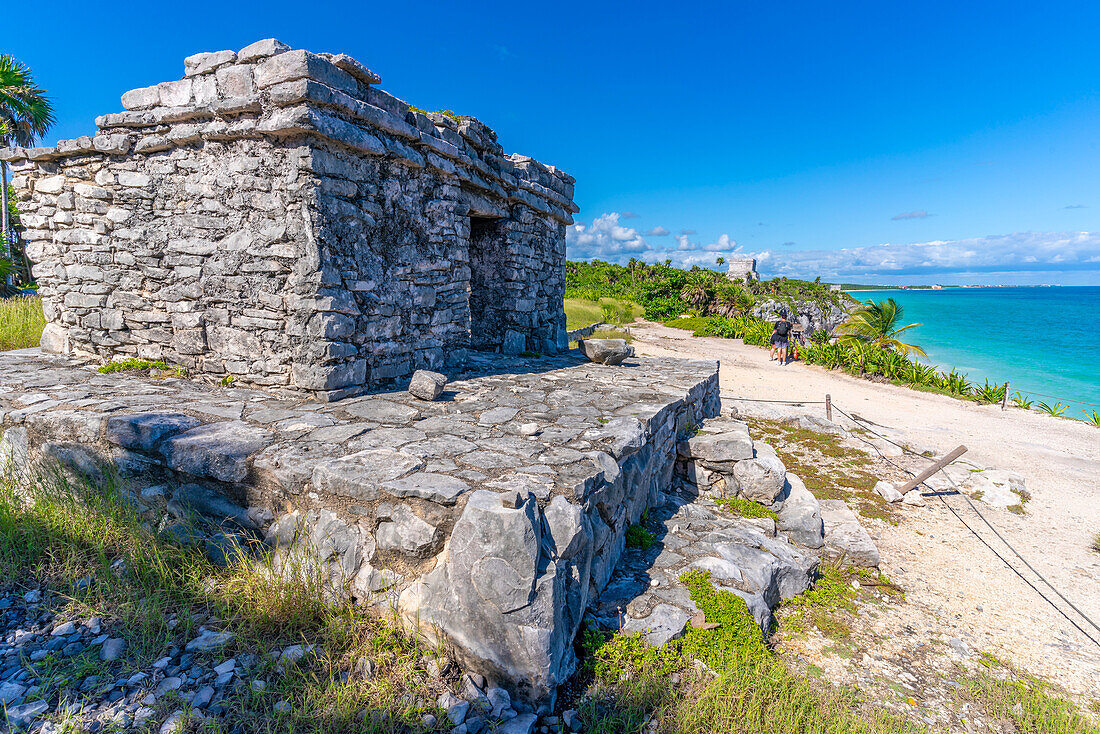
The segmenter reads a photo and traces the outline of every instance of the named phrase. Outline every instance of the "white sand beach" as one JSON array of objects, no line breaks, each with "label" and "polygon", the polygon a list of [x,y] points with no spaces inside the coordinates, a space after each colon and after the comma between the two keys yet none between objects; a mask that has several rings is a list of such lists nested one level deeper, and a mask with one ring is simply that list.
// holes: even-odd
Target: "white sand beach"
[{"label": "white sand beach", "polygon": [[[961,444],[969,448],[966,458],[983,466],[1012,470],[1024,476],[1032,497],[1023,516],[981,505],[981,510],[1019,552],[1085,613],[1100,625],[1100,554],[1089,548],[1100,527],[1100,430],[1085,423],[1016,408],[982,405],[887,384],[879,384],[796,362],[782,367],[769,360],[767,350],[727,339],[693,337],[690,332],[648,323],[632,327],[635,348],[640,355],[719,359],[723,398],[821,401],[828,392],[835,405],[879,425],[875,429],[915,447],[932,449],[938,457]],[[930,499],[926,507],[905,507],[905,517],[897,527],[876,520],[867,527],[882,553],[882,571],[905,588],[910,603],[927,611],[930,625],[942,625],[944,634],[962,639],[972,650],[992,653],[1027,671],[1057,682],[1076,694],[1095,695],[1100,669],[1100,647],[1084,636],[979,541],[937,500]],[[957,496],[952,500],[967,520],[982,525]],[[824,416],[824,407],[812,404],[805,412]],[[1075,616],[1098,640],[1100,634]]]}]

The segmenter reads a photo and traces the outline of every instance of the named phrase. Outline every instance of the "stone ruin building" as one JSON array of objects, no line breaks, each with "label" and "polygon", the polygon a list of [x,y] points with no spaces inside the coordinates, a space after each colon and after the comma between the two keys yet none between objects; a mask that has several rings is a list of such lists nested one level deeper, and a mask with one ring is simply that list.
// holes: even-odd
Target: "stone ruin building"
[{"label": "stone ruin building", "polygon": [[727,278],[731,280],[740,279],[747,283],[755,280],[759,280],[759,276],[756,270],[756,260],[753,258],[734,258],[728,260]]},{"label": "stone ruin building", "polygon": [[[573,642],[585,619],[605,629],[643,632],[654,645],[677,638],[699,611],[679,578],[685,570],[707,570],[717,585],[741,596],[764,631],[779,600],[804,591],[831,539],[855,536],[826,530],[824,507],[741,420],[715,419],[721,412],[717,361],[631,358],[619,365],[596,364],[565,350],[564,227],[571,221],[573,178],[521,155],[504,156],[491,130],[475,119],[421,113],[377,88],[378,77],[346,55],[317,55],[267,39],[242,49],[189,56],[184,79],[124,94],[127,111],[98,118],[99,134],[45,148],[0,150],[9,161],[48,322],[40,350],[0,351],[0,469],[27,473],[58,468],[98,482],[111,473],[146,527],[201,550],[216,564],[247,548],[269,547],[277,560],[303,547],[335,591],[398,618],[410,629],[446,644],[462,666],[511,691],[525,733],[577,668]],[[96,364],[120,356],[163,359],[201,375],[239,378],[229,382],[97,373]],[[399,389],[415,369],[436,367],[451,377],[444,400]],[[778,521],[722,513],[712,499],[732,496],[755,500],[777,512]],[[647,518],[660,526],[653,547],[629,548],[628,529]],[[465,690],[473,717],[487,695]],[[873,544],[862,554],[869,566],[878,562]]]},{"label": "stone ruin building", "polygon": [[185,60],[185,78],[124,93],[123,112],[97,117],[98,133],[45,148],[7,149],[28,246],[48,322],[42,348],[66,354],[161,359],[200,374],[232,377],[244,384],[292,388],[332,400],[407,378],[418,368],[437,369],[462,365],[468,350],[553,353],[565,349],[565,227],[572,222],[574,178],[525,156],[504,153],[493,130],[474,118],[422,112],[378,88],[380,77],[346,54],[313,54],[270,39],[240,50],[197,54]]}]

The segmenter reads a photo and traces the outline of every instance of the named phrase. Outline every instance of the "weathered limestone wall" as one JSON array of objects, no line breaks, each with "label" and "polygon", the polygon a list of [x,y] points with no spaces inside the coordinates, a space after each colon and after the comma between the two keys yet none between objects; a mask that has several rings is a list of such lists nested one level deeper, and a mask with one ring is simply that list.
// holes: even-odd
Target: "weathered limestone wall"
[{"label": "weathered limestone wall", "polygon": [[130,497],[151,526],[201,548],[215,561],[258,539],[280,550],[303,548],[322,563],[334,587],[387,611],[399,608],[408,627],[450,643],[464,665],[534,700],[551,694],[575,669],[572,643],[586,608],[603,590],[624,551],[626,528],[672,490],[678,440],[719,411],[717,362],[638,359],[615,367],[593,364],[576,354],[535,360],[472,353],[469,363],[480,370],[448,385],[448,399],[428,403],[401,391],[325,403],[275,396],[254,389],[215,387],[181,379],[150,379],[124,374],[98,374],[89,363],[32,350],[0,353],[0,468],[12,459],[19,468],[56,462],[95,477],[110,469],[129,478]]},{"label": "weathered limestone wall", "polygon": [[56,148],[4,149],[0,156],[11,164],[28,245],[49,322],[42,346],[63,353],[161,358],[216,377],[231,375],[245,383],[293,388],[334,399],[406,378],[416,369],[461,364],[469,348],[548,353],[564,349],[564,233],[574,207],[572,177],[524,156],[504,155],[493,131],[477,120],[417,112],[377,87],[379,77],[346,55],[316,55],[267,39],[235,52],[200,53],[185,60],[185,79],[125,93],[124,112],[97,118],[98,134],[59,143]]},{"label": "weathered limestone wall", "polygon": [[756,260],[753,258],[731,258],[728,262],[727,278],[731,280],[740,279],[746,282],[759,280],[759,276],[756,270]]}]

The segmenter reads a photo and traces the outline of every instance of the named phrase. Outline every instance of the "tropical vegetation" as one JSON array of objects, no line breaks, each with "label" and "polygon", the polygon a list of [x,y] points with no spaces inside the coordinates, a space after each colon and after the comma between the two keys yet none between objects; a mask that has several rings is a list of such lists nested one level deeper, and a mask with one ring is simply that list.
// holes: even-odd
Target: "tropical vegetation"
[{"label": "tropical vegetation", "polygon": [[[648,264],[632,258],[625,266],[596,260],[585,262],[568,262],[566,298],[593,301],[609,298],[636,303],[642,307],[646,319],[664,321],[688,313],[729,317],[742,316],[748,313],[762,300],[792,304],[796,302],[812,301],[824,307],[845,305],[853,301],[843,293],[831,291],[826,283],[783,278],[749,282],[728,279],[724,273],[696,265],[688,270],[671,267],[671,261]],[[716,264],[721,265],[725,259],[719,258]]]},{"label": "tropical vegetation", "polygon": [[881,302],[877,303],[869,299],[852,311],[848,320],[837,329],[838,342],[847,345],[863,345],[903,354],[914,354],[925,355],[924,350],[918,346],[899,341],[898,336],[907,330],[922,325],[918,322],[902,326],[898,325],[903,315],[903,308],[891,297]]},{"label": "tropical vegetation", "polygon": [[[30,68],[8,55],[0,53],[0,147],[13,145],[27,147],[33,146],[54,121],[52,104],[44,91],[35,84]],[[17,247],[13,225],[17,220],[17,213],[11,210],[12,201],[7,183],[7,163],[0,160],[0,251],[0,275],[4,280],[4,290],[10,290],[12,275],[21,272],[24,280],[29,278],[29,271],[26,267],[25,258]],[[22,262],[23,268],[17,267]]]}]

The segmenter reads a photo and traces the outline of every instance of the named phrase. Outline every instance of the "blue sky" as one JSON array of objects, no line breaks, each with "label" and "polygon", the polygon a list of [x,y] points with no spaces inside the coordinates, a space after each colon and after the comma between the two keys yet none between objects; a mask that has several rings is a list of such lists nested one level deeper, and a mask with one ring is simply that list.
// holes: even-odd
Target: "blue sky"
[{"label": "blue sky", "polygon": [[59,120],[47,142],[89,133],[96,115],[121,109],[118,97],[126,90],[183,76],[182,57],[200,51],[235,49],[272,35],[297,48],[348,53],[382,75],[384,88],[415,105],[476,115],[496,130],[506,150],[526,153],[577,176],[578,225],[569,232],[570,256],[712,264],[716,256],[756,255],[764,277],[782,274],[864,282],[983,282],[1100,284],[1100,4],[1092,2],[754,3],[333,3],[115,3],[102,11],[88,4],[59,2],[13,25],[0,47],[32,67],[38,80],[56,99]]}]

